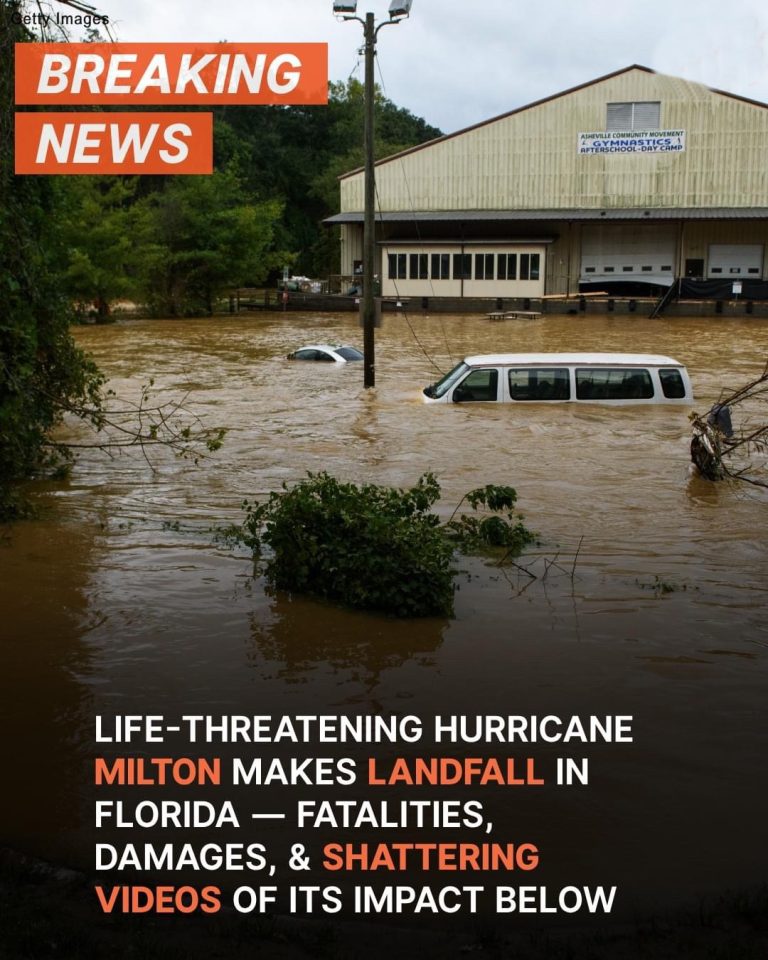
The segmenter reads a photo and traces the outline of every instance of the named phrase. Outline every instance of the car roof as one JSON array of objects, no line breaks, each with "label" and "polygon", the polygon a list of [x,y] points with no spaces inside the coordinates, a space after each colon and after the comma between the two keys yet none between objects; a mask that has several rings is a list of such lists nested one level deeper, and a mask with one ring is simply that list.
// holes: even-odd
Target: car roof
[{"label": "car roof", "polygon": [[566,364],[640,366],[683,366],[678,360],[662,355],[616,353],[511,353],[505,354],[478,355],[465,357],[464,361],[468,366],[499,365]]},{"label": "car roof", "polygon": [[322,350],[331,352],[335,352],[339,349],[339,345],[333,345],[326,343],[320,343],[316,344],[312,344],[302,345],[293,352],[297,352],[300,350],[308,350],[312,349],[317,350]]}]

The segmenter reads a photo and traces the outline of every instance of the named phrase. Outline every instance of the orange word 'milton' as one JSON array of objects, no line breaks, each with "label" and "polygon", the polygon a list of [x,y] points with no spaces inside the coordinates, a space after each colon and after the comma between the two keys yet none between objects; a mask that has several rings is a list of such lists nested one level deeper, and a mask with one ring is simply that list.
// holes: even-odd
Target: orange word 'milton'
[{"label": "orange word 'milton'", "polygon": [[65,44],[16,44],[16,104],[129,104],[133,103],[234,104],[322,104],[327,102],[327,45],[320,43],[208,44],[196,45],[179,43],[159,44],[123,43]]},{"label": "orange word 'milton'", "polygon": [[94,781],[96,785],[159,785],[174,784],[183,786],[208,784],[221,785],[221,758],[214,758],[210,761],[198,758],[163,758],[121,757],[109,762],[104,758],[96,758]]},{"label": "orange word 'milton'", "polygon": [[16,113],[15,172],[19,174],[207,174],[212,172],[212,118],[210,114],[196,113]]}]

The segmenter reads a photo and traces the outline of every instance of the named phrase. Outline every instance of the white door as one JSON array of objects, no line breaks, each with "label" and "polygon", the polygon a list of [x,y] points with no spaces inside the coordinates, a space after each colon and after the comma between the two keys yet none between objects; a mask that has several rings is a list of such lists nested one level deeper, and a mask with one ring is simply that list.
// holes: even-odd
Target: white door
[{"label": "white door", "polygon": [[675,261],[676,242],[674,230],[670,227],[643,224],[631,225],[601,225],[585,226],[582,236],[582,249],[580,282],[600,284],[610,281],[631,281],[671,286],[675,278]]},{"label": "white door", "polygon": [[762,275],[763,253],[763,246],[759,244],[711,244],[709,248],[708,271],[707,276],[712,279],[761,279]]}]

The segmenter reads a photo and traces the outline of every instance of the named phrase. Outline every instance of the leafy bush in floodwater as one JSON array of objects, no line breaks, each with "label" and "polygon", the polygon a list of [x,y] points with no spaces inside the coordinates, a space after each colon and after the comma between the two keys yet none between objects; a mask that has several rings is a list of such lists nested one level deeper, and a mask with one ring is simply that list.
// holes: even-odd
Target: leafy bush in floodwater
[{"label": "leafy bush in floodwater", "polygon": [[[255,557],[262,557],[264,545],[271,549],[264,561],[264,572],[272,587],[312,595],[350,607],[374,610],[401,617],[444,616],[453,613],[454,577],[453,553],[457,545],[476,549],[483,545],[506,547],[508,554],[533,538],[515,517],[460,518],[444,525],[431,509],[440,497],[440,485],[431,473],[424,474],[413,488],[402,490],[370,484],[341,483],[323,471],[271,495],[264,503],[245,502],[246,519],[233,538],[251,548]],[[486,487],[465,496],[474,509],[482,505],[492,510],[511,509],[517,497],[513,488]]]}]

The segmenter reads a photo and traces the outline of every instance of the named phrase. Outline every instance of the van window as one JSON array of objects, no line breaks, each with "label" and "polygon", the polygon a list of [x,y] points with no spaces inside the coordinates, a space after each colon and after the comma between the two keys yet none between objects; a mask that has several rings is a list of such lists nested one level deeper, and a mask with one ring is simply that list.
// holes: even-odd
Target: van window
[{"label": "van window", "polygon": [[569,371],[565,368],[513,368],[508,371],[510,398],[515,401],[560,400],[570,400],[570,392]]},{"label": "van window", "polygon": [[681,398],[685,397],[685,387],[682,376],[679,370],[675,369],[659,369],[659,376],[664,396],[671,399]]},{"label": "van window", "polygon": [[477,369],[470,372],[464,380],[456,388],[453,395],[454,402],[486,401],[496,401],[498,396],[498,371],[494,369]]},{"label": "van window", "polygon": [[425,393],[428,397],[438,399],[446,394],[457,381],[463,376],[466,371],[470,369],[464,362],[461,362],[434,384],[425,389]]},{"label": "van window", "polygon": [[576,369],[576,397],[581,400],[601,400],[646,399],[652,398],[654,394],[653,384],[648,370],[643,369],[610,368]]}]

